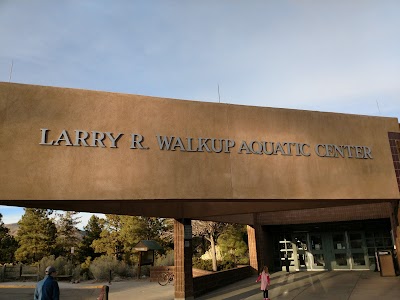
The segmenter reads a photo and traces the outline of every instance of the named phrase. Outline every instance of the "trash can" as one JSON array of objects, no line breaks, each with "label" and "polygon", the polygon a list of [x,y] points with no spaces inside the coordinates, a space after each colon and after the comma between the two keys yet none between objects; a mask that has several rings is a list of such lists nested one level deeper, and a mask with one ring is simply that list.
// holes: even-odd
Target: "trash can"
[{"label": "trash can", "polygon": [[396,274],[394,264],[394,260],[392,250],[381,250],[379,251],[378,252],[378,256],[381,276],[385,277],[388,276],[396,276]]}]

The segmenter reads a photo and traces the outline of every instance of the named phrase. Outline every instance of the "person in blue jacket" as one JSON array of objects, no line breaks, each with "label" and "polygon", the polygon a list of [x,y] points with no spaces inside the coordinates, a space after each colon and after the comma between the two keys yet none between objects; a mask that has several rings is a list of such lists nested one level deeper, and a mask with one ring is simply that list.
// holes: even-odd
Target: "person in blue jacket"
[{"label": "person in blue jacket", "polygon": [[48,266],[45,271],[46,275],[45,278],[37,283],[34,295],[34,300],[59,300],[59,287],[57,281],[53,278],[55,278],[57,274],[56,269],[52,266]]}]

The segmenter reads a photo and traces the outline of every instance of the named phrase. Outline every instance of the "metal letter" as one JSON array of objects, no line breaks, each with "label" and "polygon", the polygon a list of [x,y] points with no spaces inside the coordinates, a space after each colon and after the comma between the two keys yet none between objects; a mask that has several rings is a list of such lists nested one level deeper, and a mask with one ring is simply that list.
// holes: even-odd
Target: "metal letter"
[{"label": "metal letter", "polygon": [[[252,153],[261,155],[263,154],[262,151],[263,147],[261,143],[257,141],[250,141],[249,148]],[[261,150],[256,151],[256,149],[255,151],[253,146],[255,142],[256,143],[258,144],[258,148]]]},{"label": "metal letter", "polygon": [[41,135],[41,142],[38,144],[43,145],[53,145],[53,142],[55,141],[48,142],[50,143],[46,143],[47,137],[47,131],[49,131],[49,129],[43,128],[44,129],[40,129],[42,134]]},{"label": "metal letter", "polygon": [[324,155],[320,154],[319,149],[319,147],[322,147],[320,146],[324,147],[324,145],[322,144],[317,144],[315,147],[315,151],[318,156],[321,157],[325,157],[326,155],[327,154]]},{"label": "metal letter", "polygon": [[145,149],[145,150],[149,149],[147,146],[147,148],[142,145],[141,143],[143,142],[144,138],[142,135],[138,134],[131,134],[132,140],[131,146],[130,149]]},{"label": "metal letter", "polygon": [[297,145],[297,143],[291,142],[285,142],[283,143],[287,145],[287,154],[285,155],[289,156],[292,156],[291,147],[293,145]]},{"label": "metal letter", "polygon": [[215,146],[215,141],[218,140],[214,138],[211,139],[212,141],[211,147],[212,149],[215,153],[219,153],[222,152],[223,145],[222,144],[222,139],[217,139],[219,140],[219,147],[217,150]]},{"label": "metal letter", "polygon": [[123,134],[124,133],[118,133],[117,137],[115,139],[113,136],[111,132],[105,132],[107,136],[110,140],[112,144],[110,147],[111,148],[118,148],[116,144],[117,142]]},{"label": "metal letter", "polygon": [[274,154],[277,154],[278,151],[280,151],[282,155],[286,155],[286,153],[285,153],[283,148],[280,142],[279,141],[276,145],[276,147],[274,151]]},{"label": "metal letter", "polygon": [[[267,155],[271,155],[275,153],[273,153],[274,151],[274,142],[264,142],[266,141],[262,142],[263,148],[263,153]],[[270,143],[272,147],[272,150],[270,151],[267,150],[267,143]]]},{"label": "metal letter", "polygon": [[334,145],[335,149],[335,157],[339,157],[338,154],[339,152],[339,155],[343,158],[345,157],[343,148],[342,147],[344,146],[340,146]]},{"label": "metal letter", "polygon": [[304,150],[304,146],[310,147],[310,145],[308,144],[301,144],[300,151],[303,156],[310,156],[310,153],[305,153]]},{"label": "metal letter", "polygon": [[355,151],[356,157],[357,159],[361,159],[364,158],[364,155],[362,151],[363,147],[361,146],[355,146]]},{"label": "metal letter", "polygon": [[198,150],[199,152],[203,152],[202,148],[205,148],[207,152],[211,152],[212,151],[208,148],[207,143],[209,139],[210,138],[205,138],[203,142],[203,138],[199,137],[201,138],[198,138],[199,146],[198,145]]},{"label": "metal letter", "polygon": [[338,156],[335,156],[335,152],[334,149],[335,151],[334,145],[330,144],[325,144],[326,152],[326,157],[336,157]]},{"label": "metal letter", "polygon": [[187,138],[188,144],[187,151],[190,152],[197,152],[197,148],[195,149],[192,148],[192,142],[193,138],[189,137]]},{"label": "metal letter", "polygon": [[[106,147],[103,142],[103,141],[105,138],[105,134],[103,132],[93,131],[92,132],[92,141],[91,146],[93,147],[97,147],[97,143],[98,143],[100,147],[104,148]],[[100,135],[100,137],[99,138],[96,136]]]},{"label": "metal letter", "polygon": [[171,136],[169,140],[167,136],[161,136],[157,135],[157,139],[160,150],[164,150],[165,147],[165,150],[170,150],[171,142],[173,141],[174,137],[175,136]]},{"label": "metal letter", "polygon": [[373,159],[371,152],[371,149],[369,147],[365,146],[363,147],[364,149],[364,158],[369,159],[367,158]]},{"label": "metal letter", "polygon": [[[74,146],[80,146],[80,142],[82,142],[83,146],[87,147],[88,146],[89,146],[86,141],[89,135],[87,131],[77,130],[75,130],[75,141]],[[84,137],[80,137],[81,132],[82,133],[84,133]]]},{"label": "metal letter", "polygon": [[241,145],[238,152],[239,154],[243,154],[241,152],[244,150],[246,150],[246,154],[252,154],[252,153],[249,148],[246,142],[247,141],[243,141],[242,140]]},{"label": "metal letter", "polygon": [[59,145],[60,140],[61,141],[65,141],[65,145],[68,146],[72,146],[72,142],[71,144],[70,139],[66,130],[64,129],[57,140],[54,144],[55,145]]},{"label": "metal letter", "polygon": [[351,148],[355,148],[352,146],[348,145],[344,145],[343,148],[346,149],[347,149],[348,154],[348,158],[352,158],[353,157],[351,152]]},{"label": "metal letter", "polygon": [[181,148],[180,151],[184,152],[186,151],[184,146],[182,142],[180,137],[177,137],[175,140],[175,141],[172,147],[171,148],[172,152],[173,151],[177,150],[174,148],[179,147]]},{"label": "metal letter", "polygon": [[235,145],[235,141],[230,139],[225,139],[225,148],[224,152],[226,153],[230,153],[230,148],[234,147]]}]

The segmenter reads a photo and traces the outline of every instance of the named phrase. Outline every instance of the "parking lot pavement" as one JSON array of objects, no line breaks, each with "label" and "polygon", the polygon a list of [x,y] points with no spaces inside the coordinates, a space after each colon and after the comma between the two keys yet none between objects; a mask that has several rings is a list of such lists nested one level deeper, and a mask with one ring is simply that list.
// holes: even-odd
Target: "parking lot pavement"
[{"label": "parking lot pavement", "polygon": [[[322,300],[373,300],[377,299],[392,300],[400,300],[400,277],[381,277],[379,273],[368,271],[337,271],[333,272],[296,272],[288,275],[284,272],[278,272],[271,275],[271,284],[269,296],[273,300]],[[174,300],[174,286],[170,284],[166,286],[161,286],[155,282],[149,282],[147,278],[140,280],[129,280],[111,283],[110,287],[109,300],[120,299],[129,300]],[[196,299],[201,300],[258,300],[262,299],[259,282],[255,284],[256,276],[254,276],[206,294]],[[94,300],[99,296],[101,288],[105,283],[85,283],[73,284],[65,282],[59,282],[60,290],[62,300]],[[22,282],[6,283],[2,282],[0,286],[0,300],[12,299],[23,300],[32,300],[36,282]]]}]

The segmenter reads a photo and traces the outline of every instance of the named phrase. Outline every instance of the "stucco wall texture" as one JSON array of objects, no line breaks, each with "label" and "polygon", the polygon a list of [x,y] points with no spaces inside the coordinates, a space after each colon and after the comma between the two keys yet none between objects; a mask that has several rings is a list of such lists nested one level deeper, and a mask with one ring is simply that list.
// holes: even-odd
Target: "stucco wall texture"
[{"label": "stucco wall texture", "polygon": [[[176,100],[134,95],[7,83],[0,83],[0,200],[157,200],[174,199],[226,201],[274,199],[339,200],[369,200],[400,199],[387,132],[398,132],[398,119],[331,113]],[[226,139],[234,140],[236,145],[227,153],[180,151],[180,146],[174,151],[160,150],[156,135],[181,137],[183,143],[187,137]],[[40,145],[43,127],[49,130],[45,142],[56,141],[63,130],[67,130],[73,144],[75,140],[75,130],[107,132],[123,133],[117,144],[119,148],[110,148],[111,141],[104,138],[104,147],[65,146],[65,141],[61,141],[59,146],[49,145]],[[294,142],[309,144],[304,148],[311,156],[284,156],[281,152],[276,155],[238,153],[242,141]],[[313,148],[318,144],[353,145],[370,147],[373,159],[319,157]],[[142,146],[149,149],[130,149],[132,133],[143,135]]]}]

